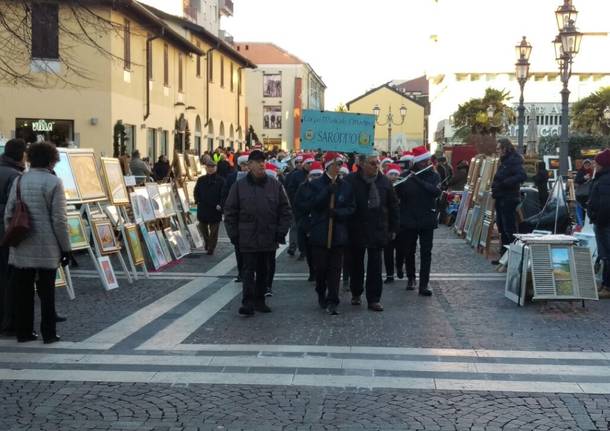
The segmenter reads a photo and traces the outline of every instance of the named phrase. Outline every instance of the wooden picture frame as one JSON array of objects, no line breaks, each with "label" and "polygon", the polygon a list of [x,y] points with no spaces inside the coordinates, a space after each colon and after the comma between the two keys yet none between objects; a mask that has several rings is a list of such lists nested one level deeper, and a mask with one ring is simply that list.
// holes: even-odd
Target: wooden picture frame
[{"label": "wooden picture frame", "polygon": [[108,256],[98,257],[98,263],[101,269],[103,275],[102,279],[102,283],[106,291],[107,290],[112,290],[119,287],[117,278],[115,274],[110,260]]},{"label": "wooden picture frame", "polygon": [[[148,252],[153,266],[157,271],[161,266],[158,253],[162,251],[158,242],[156,235],[151,236],[149,231],[148,231],[143,223],[139,224],[140,232],[145,243],[146,243]],[[153,236],[154,238],[157,241],[153,241]]]},{"label": "wooden picture frame", "polygon": [[195,192],[196,181],[189,181],[185,182],[185,188],[187,197],[190,207],[194,207],[195,205],[194,190]]},{"label": "wooden picture frame", "polygon": [[55,174],[62,180],[67,203],[71,204],[81,202],[81,198],[79,192],[73,172],[70,163],[68,153],[63,149],[59,149],[59,160],[55,166],[54,169]]},{"label": "wooden picture frame", "polygon": [[135,187],[130,195],[132,203],[132,207],[135,215],[136,210],[141,219],[145,222],[154,221],[156,218],[154,210],[146,187]]},{"label": "wooden picture frame", "polygon": [[179,247],[177,239],[175,235],[175,233],[171,228],[168,228],[164,229],[164,234],[173,255],[175,259],[179,259],[183,256]]},{"label": "wooden picture frame", "polygon": [[81,200],[81,202],[86,203],[108,200],[102,181],[93,150],[72,150],[67,152],[69,160]]},{"label": "wooden picture frame", "polygon": [[93,219],[91,226],[92,230],[100,249],[100,253],[103,255],[113,254],[119,252],[121,248],[115,235],[113,226],[110,220],[103,218],[105,219]]},{"label": "wooden picture frame", "polygon": [[187,228],[191,237],[193,244],[196,249],[199,249],[204,247],[204,243],[196,223],[192,223],[187,225]]},{"label": "wooden picture frame", "polygon": [[173,193],[172,185],[168,183],[165,183],[158,186],[161,203],[163,208],[163,212],[165,217],[170,217],[177,214],[177,212],[174,204]]},{"label": "wooden picture frame", "polygon": [[67,215],[67,221],[69,233],[71,248],[72,251],[75,251],[89,248],[90,244],[89,239],[86,233],[82,218],[79,212],[69,212]]},{"label": "wooden picture frame", "polygon": [[129,204],[129,198],[122,170],[119,159],[114,158],[102,157],[101,159],[102,169],[104,174],[104,178],[109,198],[112,204],[118,206]]},{"label": "wooden picture frame", "polygon": [[137,227],[135,224],[126,224],[124,227],[126,233],[127,241],[128,246],[135,265],[139,265],[144,264],[145,261],[144,254]]},{"label": "wooden picture frame", "polygon": [[154,231],[158,239],[158,241],[161,247],[163,255],[165,259],[166,264],[171,262],[174,260],[171,253],[166,240],[162,232],[160,231]]},{"label": "wooden picture frame", "polygon": [[189,242],[184,236],[181,230],[175,230],[174,233],[181,256],[179,257],[183,257],[189,254],[190,254],[191,250]]},{"label": "wooden picture frame", "polygon": [[165,217],[163,204],[160,193],[159,186],[157,183],[146,183],[146,189],[148,193],[150,202],[156,219],[164,218]]}]

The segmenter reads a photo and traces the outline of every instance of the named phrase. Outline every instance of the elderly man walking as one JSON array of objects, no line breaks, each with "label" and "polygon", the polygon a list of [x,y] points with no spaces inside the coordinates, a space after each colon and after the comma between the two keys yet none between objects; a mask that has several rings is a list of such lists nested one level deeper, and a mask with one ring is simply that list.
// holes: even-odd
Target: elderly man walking
[{"label": "elderly man walking", "polygon": [[[352,293],[352,305],[361,305],[360,297],[366,287],[366,296],[369,309],[375,311],[383,311],[383,307],[380,302],[382,291],[382,255],[383,249],[395,236],[398,230],[399,222],[399,211],[398,200],[390,180],[379,171],[380,162],[377,154],[359,156],[359,171],[346,176],[346,181],[350,184],[355,197],[356,209],[348,224],[350,243],[350,289]],[[368,255],[366,274],[366,286],[364,286],[364,254]]]},{"label": "elderly man walking", "polygon": [[292,211],[284,188],[277,180],[267,175],[265,169],[265,154],[261,151],[255,150],[250,153],[248,161],[249,171],[246,177],[236,182],[232,187],[225,203],[225,227],[231,242],[238,247],[242,256],[242,305],[239,310],[239,315],[252,316],[255,311],[267,313],[272,310],[265,304],[265,290],[268,279],[269,257],[271,253],[275,254],[278,244],[283,244],[292,222]]}]

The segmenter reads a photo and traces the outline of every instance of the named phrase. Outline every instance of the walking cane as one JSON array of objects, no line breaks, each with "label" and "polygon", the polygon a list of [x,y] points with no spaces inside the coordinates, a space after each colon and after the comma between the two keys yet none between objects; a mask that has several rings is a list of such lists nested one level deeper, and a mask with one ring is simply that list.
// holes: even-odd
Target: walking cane
[{"label": "walking cane", "polygon": [[[329,216],[329,224],[328,228],[327,245],[327,249],[330,249],[332,244],[333,229],[334,223],[334,219],[330,213]],[[333,192],[331,196],[330,203],[330,210],[334,210],[335,206],[335,193]],[[332,183],[334,186],[336,179],[332,179]]]}]

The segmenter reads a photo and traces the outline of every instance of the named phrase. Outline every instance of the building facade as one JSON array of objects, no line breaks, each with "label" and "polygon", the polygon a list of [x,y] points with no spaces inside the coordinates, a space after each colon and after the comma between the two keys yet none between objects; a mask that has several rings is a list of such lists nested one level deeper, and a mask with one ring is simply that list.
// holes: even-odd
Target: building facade
[{"label": "building facade", "polygon": [[[380,151],[387,151],[389,147],[393,151],[405,151],[424,144],[426,107],[423,103],[398,90],[388,83],[371,90],[346,104],[349,112],[371,114],[376,106],[380,109],[380,113],[375,131],[375,147]],[[391,125],[391,136],[388,122],[388,114],[392,114],[394,123],[401,123],[401,117],[400,112],[402,107],[406,108],[406,115],[403,124]],[[388,143],[391,138],[391,144],[388,148]]]},{"label": "building facade", "polygon": [[[80,28],[88,22],[80,19],[60,2],[43,11],[47,22],[42,40],[57,40],[55,48],[44,45],[38,57],[29,55],[29,45],[18,55],[0,51],[4,58],[16,58],[12,66],[26,78],[18,82],[0,71],[0,98],[8,103],[0,104],[0,137],[21,137],[31,142],[43,139],[50,140],[61,146],[92,148],[99,154],[112,157],[114,127],[122,123],[127,137],[126,145],[128,153],[138,148],[142,155],[155,159],[161,154],[171,156],[175,144],[190,144],[190,149],[200,152],[221,145],[243,145],[245,113],[245,88],[240,68],[254,66],[228,45],[201,27],[187,20],[167,17],[134,1],[116,2],[107,1],[95,9],[95,13],[116,31],[110,31],[106,28]],[[97,46],[86,43],[85,35],[96,35]],[[32,40],[33,53],[37,53],[40,41]],[[37,12],[34,4],[30,21],[35,21]],[[73,69],[73,64],[80,66],[77,74]],[[70,30],[77,36],[68,38]]]},{"label": "building facade", "polygon": [[258,137],[267,148],[277,147],[286,150],[300,150],[300,122],[303,109],[324,110],[324,94],[326,86],[320,77],[309,64],[272,43],[259,43],[241,42],[235,44],[236,50],[257,65],[257,69],[246,70],[245,78],[248,89],[247,99],[248,115],[248,124],[252,126]]}]

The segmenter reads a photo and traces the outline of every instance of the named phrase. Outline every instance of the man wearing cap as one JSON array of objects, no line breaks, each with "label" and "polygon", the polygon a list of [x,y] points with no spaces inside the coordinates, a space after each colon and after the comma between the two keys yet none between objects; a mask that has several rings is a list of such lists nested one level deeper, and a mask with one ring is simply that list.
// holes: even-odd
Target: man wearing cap
[{"label": "man wearing cap", "polygon": [[225,184],[225,180],[217,174],[217,165],[211,158],[207,158],[205,163],[206,175],[199,177],[194,190],[194,199],[197,206],[197,215],[199,222],[199,227],[203,237],[207,254],[212,255],[217,245],[219,224],[222,219],[223,188]]},{"label": "man wearing cap", "polygon": [[[290,200],[291,205],[294,206],[294,201],[298,187],[306,181],[311,165],[315,160],[312,154],[301,154],[303,155],[298,155],[295,161],[295,169],[287,176],[285,184],[287,193]],[[290,256],[294,256],[297,248],[297,240],[298,234],[296,224],[293,224],[290,231],[288,253]]]},{"label": "man wearing cap", "polygon": [[364,277],[364,257],[368,254],[366,277],[366,296],[369,309],[375,311],[383,311],[383,307],[380,302],[382,291],[382,250],[387,244],[389,238],[393,238],[398,230],[399,220],[398,201],[392,185],[388,179],[379,171],[379,159],[376,153],[369,155],[360,155],[358,160],[359,166],[358,171],[347,176],[345,180],[350,184],[355,198],[356,208],[348,223],[350,246],[350,289],[352,293],[352,305],[361,305],[361,296],[365,288]]},{"label": "man wearing cap", "polygon": [[232,187],[225,203],[225,227],[231,242],[238,247],[242,255],[242,276],[243,280],[242,295],[242,305],[239,310],[239,314],[247,316],[253,315],[255,311],[268,313],[272,310],[265,304],[265,290],[268,277],[270,254],[275,254],[279,244],[283,244],[292,221],[292,212],[285,190],[277,180],[267,175],[265,168],[265,156],[262,151],[256,150],[249,153],[249,172],[245,178],[236,182]]},{"label": "man wearing cap", "polygon": [[597,166],[597,170],[591,188],[587,208],[590,219],[594,226],[594,230],[597,244],[599,257],[603,262],[603,266],[602,285],[599,291],[599,298],[610,298],[610,149],[606,149],[595,156],[595,162]]},{"label": "man wearing cap", "polygon": [[426,147],[422,146],[413,149],[414,156],[412,169],[406,180],[397,186],[397,193],[400,200],[400,215],[401,241],[405,251],[407,280],[407,290],[414,290],[416,285],[415,266],[415,257],[418,239],[420,244],[419,294],[425,296],[431,296],[432,292],[429,288],[429,283],[434,230],[438,227],[437,207],[436,200],[441,195],[439,175],[431,168],[431,154]]}]

